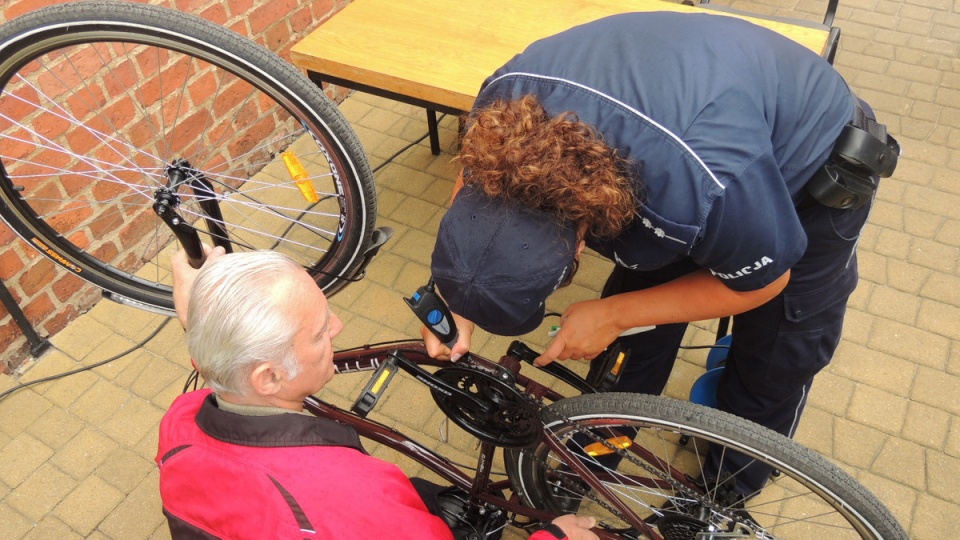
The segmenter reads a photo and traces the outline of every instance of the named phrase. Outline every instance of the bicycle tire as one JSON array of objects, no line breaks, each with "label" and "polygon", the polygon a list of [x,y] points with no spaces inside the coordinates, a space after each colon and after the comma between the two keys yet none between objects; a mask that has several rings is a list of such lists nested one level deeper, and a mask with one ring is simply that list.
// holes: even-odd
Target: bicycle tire
[{"label": "bicycle tire", "polygon": [[[636,432],[636,436],[620,445],[629,445],[629,453],[636,458],[644,448],[652,454],[638,461],[657,470],[675,472],[686,488],[694,485],[695,496],[626,459],[606,470],[600,462],[608,458],[578,457],[603,476],[603,481],[664,539],[692,538],[707,525],[715,526],[714,531],[742,531],[742,538],[822,539],[865,538],[893,540],[908,537],[891,513],[857,481],[821,456],[783,436],[751,422],[717,410],[664,397],[621,393],[603,393],[578,396],[559,401],[544,409],[545,433],[550,433],[569,448],[597,443],[591,436],[575,435],[580,428],[606,439]],[[608,528],[627,538],[645,538],[636,528],[622,521],[610,510],[589,500],[583,500],[573,487],[586,485],[573,483],[571,468],[542,440],[527,448],[504,449],[504,460],[511,483],[526,505],[561,513],[579,511],[586,514],[607,516],[598,518]],[[781,473],[745,503],[747,521],[734,503],[718,501],[709,487],[706,491],[690,480],[702,475],[706,443],[723,446],[728,451],[736,451],[775,467]],[[679,440],[684,435],[694,440],[683,445]],[[586,456],[585,450],[578,448],[578,455]],[[738,522],[749,527],[737,530]]]},{"label": "bicycle tire", "polygon": [[[233,250],[271,249],[286,253],[302,264],[329,296],[351,281],[362,267],[376,219],[376,193],[370,166],[357,137],[332,101],[314,84],[281,58],[252,41],[204,19],[167,8],[112,0],[58,4],[28,14],[0,26],[0,217],[31,246],[72,273],[139,307],[172,313],[168,255],[174,236],[152,207],[163,197],[169,209],[198,230],[207,244],[223,242]],[[281,155],[290,150],[302,169],[283,167]],[[296,181],[306,178],[302,193]],[[203,189],[204,178],[215,193]],[[309,202],[311,187],[318,201]]]}]

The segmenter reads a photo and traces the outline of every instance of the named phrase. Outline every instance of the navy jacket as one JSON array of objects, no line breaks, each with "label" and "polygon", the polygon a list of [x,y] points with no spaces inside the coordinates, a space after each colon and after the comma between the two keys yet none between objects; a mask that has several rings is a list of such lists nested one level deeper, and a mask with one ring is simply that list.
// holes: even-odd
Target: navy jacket
[{"label": "navy jacket", "polygon": [[764,287],[793,266],[807,250],[806,227],[795,208],[803,195],[803,186],[828,157],[838,134],[853,117],[856,98],[833,67],[813,52],[779,34],[738,19],[717,15],[658,12],[614,15],[536,42],[485,81],[477,101],[478,106],[497,98],[515,98],[534,93],[552,116],[569,110],[598,130],[607,143],[631,160],[638,187],[642,181],[643,202],[631,227],[613,240],[588,239],[589,246],[623,266],[639,270],[655,270],[686,257],[715,274],[732,289],[746,291]]}]

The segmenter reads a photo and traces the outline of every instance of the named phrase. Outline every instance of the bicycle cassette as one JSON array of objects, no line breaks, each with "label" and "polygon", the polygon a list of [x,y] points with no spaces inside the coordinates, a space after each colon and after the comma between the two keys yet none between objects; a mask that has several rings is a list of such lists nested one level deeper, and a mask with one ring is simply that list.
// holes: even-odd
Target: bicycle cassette
[{"label": "bicycle cassette", "polygon": [[506,382],[489,373],[475,368],[459,366],[448,366],[435,371],[434,376],[475,398],[479,402],[489,406],[486,410],[455,395],[446,395],[436,389],[431,390],[434,399],[440,409],[456,424],[482,441],[505,447],[516,447],[525,446],[536,441],[541,433],[542,423],[538,414],[540,406],[510,382]]}]

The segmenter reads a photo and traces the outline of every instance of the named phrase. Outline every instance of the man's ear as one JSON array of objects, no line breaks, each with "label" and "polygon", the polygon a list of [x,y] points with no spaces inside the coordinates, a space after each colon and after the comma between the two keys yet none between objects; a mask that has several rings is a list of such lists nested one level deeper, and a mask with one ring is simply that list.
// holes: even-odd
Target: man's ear
[{"label": "man's ear", "polygon": [[248,380],[250,387],[256,395],[263,396],[271,396],[276,394],[282,389],[282,376],[271,362],[260,362],[253,370],[250,374]]},{"label": "man's ear", "polygon": [[576,252],[576,256],[579,257],[584,249],[585,249],[585,240],[580,240],[577,247]]}]

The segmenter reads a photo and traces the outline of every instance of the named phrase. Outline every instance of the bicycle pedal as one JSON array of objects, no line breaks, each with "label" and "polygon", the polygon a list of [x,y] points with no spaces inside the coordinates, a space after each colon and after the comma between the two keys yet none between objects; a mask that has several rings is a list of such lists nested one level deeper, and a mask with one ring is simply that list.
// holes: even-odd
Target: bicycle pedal
[{"label": "bicycle pedal", "polygon": [[387,388],[390,382],[399,369],[397,358],[391,353],[387,359],[376,370],[351,408],[354,413],[363,418],[371,411]]},{"label": "bicycle pedal", "polygon": [[620,343],[615,343],[611,346],[592,361],[595,366],[592,366],[587,378],[587,382],[599,392],[605,392],[610,390],[618,383],[624,363],[630,354],[630,350],[624,350]]}]

